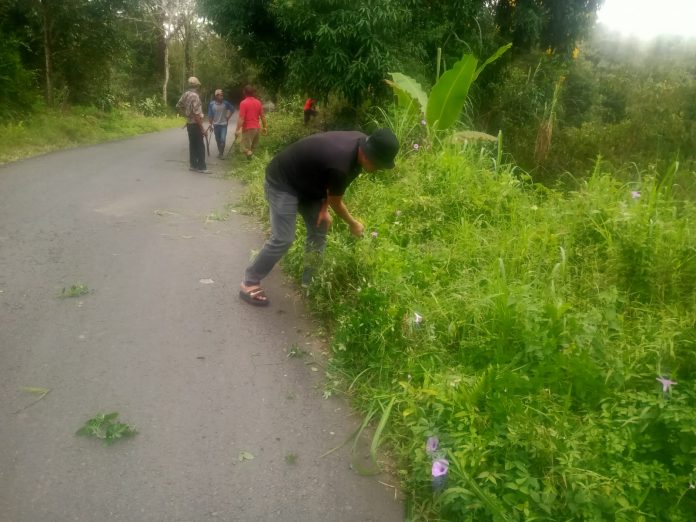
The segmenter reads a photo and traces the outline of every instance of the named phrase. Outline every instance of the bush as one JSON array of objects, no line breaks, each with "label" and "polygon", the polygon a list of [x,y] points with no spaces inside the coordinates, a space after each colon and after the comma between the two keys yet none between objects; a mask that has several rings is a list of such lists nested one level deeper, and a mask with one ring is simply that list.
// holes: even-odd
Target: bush
[{"label": "bush", "polygon": [[0,116],[5,120],[10,120],[32,112],[36,108],[40,94],[36,84],[35,74],[23,67],[20,57],[18,41],[0,34],[0,77],[3,87],[0,91]]},{"label": "bush", "polygon": [[161,116],[167,113],[167,109],[163,106],[162,102],[161,97],[154,95],[144,99],[136,103],[136,110],[144,116],[152,117],[157,116]]}]

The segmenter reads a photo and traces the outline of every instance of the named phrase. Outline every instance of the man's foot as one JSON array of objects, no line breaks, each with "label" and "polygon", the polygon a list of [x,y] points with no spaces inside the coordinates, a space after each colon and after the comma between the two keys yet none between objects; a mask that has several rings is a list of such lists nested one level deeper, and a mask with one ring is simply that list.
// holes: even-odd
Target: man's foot
[{"label": "man's foot", "polygon": [[242,284],[239,294],[240,298],[250,304],[256,306],[268,306],[270,302],[269,301],[263,289],[259,285],[253,286],[246,286]]},{"label": "man's foot", "polygon": [[309,288],[312,282],[313,278],[314,272],[313,268],[309,267],[305,267],[302,274],[301,281],[301,285],[304,289]]}]

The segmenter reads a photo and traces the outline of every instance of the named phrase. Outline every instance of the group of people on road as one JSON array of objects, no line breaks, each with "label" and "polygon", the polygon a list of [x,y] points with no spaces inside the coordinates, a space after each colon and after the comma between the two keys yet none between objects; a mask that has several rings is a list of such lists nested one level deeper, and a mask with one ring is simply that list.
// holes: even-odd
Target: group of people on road
[{"label": "group of people on road", "polygon": [[[225,159],[225,154],[227,133],[229,121],[236,110],[230,102],[226,100],[222,89],[216,89],[213,100],[209,103],[207,113],[209,126],[204,129],[204,117],[200,95],[201,83],[197,77],[189,77],[188,82],[188,90],[183,93],[176,105],[178,112],[188,120],[186,125],[189,141],[189,152],[190,170],[201,173],[207,173],[206,156],[206,141],[212,128],[218,151],[217,159]],[[254,89],[250,84],[243,88],[244,99],[240,102],[237,124],[235,131],[235,140],[241,135],[240,151],[250,160],[258,143],[260,133],[267,134],[267,124],[262,103],[256,98]]]},{"label": "group of people on road", "polygon": [[[309,286],[326,244],[326,238],[332,219],[329,208],[345,222],[354,236],[363,236],[365,226],[349,212],[343,200],[344,192],[363,170],[368,173],[383,169],[391,169],[400,147],[398,139],[390,129],[382,128],[369,135],[356,131],[335,131],[312,134],[293,143],[274,156],[266,168],[264,190],[270,213],[271,235],[246,269],[240,286],[239,295],[242,300],[256,306],[267,306],[270,302],[260,283],[290,248],[295,238],[297,214],[303,218],[306,228],[305,262],[302,277],[302,286]],[[203,129],[203,116],[199,92],[201,84],[196,77],[188,79],[189,87],[177,104],[177,109],[187,117],[191,170],[206,173],[204,138],[208,129]],[[253,87],[247,85],[244,89],[244,98],[240,104],[235,134],[242,137],[240,149],[247,158],[251,158],[258,143],[260,133],[266,134],[268,129],[261,102],[256,98]],[[217,89],[208,109],[209,124],[213,127],[219,152],[218,157],[223,159],[228,122],[236,109],[225,100],[223,90]],[[315,100],[308,98],[304,107],[305,125],[316,115]]]}]

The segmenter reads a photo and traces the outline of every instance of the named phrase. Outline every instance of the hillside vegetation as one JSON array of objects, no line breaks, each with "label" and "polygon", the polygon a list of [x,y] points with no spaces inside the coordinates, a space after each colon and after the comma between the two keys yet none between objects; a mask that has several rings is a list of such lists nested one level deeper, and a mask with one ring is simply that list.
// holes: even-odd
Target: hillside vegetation
[{"label": "hillside vegetation", "polygon": [[[349,188],[348,204],[366,224],[366,238],[354,240],[342,224],[334,225],[322,270],[307,294],[310,304],[330,332],[332,349],[326,393],[346,393],[372,421],[388,420],[380,441],[392,454],[408,500],[409,520],[690,520],[696,509],[696,366],[693,355],[696,348],[696,205],[675,197],[675,168],[624,183],[600,168],[591,172],[575,191],[558,191],[539,186],[511,165],[495,164],[499,151],[475,145],[431,142],[417,129],[402,137],[402,151],[395,171],[362,176]],[[266,157],[237,167],[234,172],[250,183],[247,206],[264,215],[261,185]],[[284,142],[303,135],[299,115],[275,115],[271,124],[276,138]],[[299,278],[304,248],[300,240],[286,260],[285,269]],[[433,462],[445,459],[449,466],[444,477],[433,478]],[[269,154],[284,144],[267,139]],[[438,437],[437,449],[425,447],[431,437]]]}]

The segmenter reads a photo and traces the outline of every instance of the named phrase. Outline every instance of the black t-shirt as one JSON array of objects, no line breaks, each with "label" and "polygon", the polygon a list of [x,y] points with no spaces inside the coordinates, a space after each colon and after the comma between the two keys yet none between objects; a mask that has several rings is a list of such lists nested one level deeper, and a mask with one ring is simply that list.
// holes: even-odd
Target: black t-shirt
[{"label": "black t-shirt", "polygon": [[311,135],[292,144],[276,155],[269,164],[266,170],[266,181],[274,188],[292,193],[302,200],[318,200],[326,198],[328,189],[330,196],[342,196],[350,183],[357,177],[361,168],[357,158],[358,147],[366,140],[366,135],[356,131],[335,131]]}]

